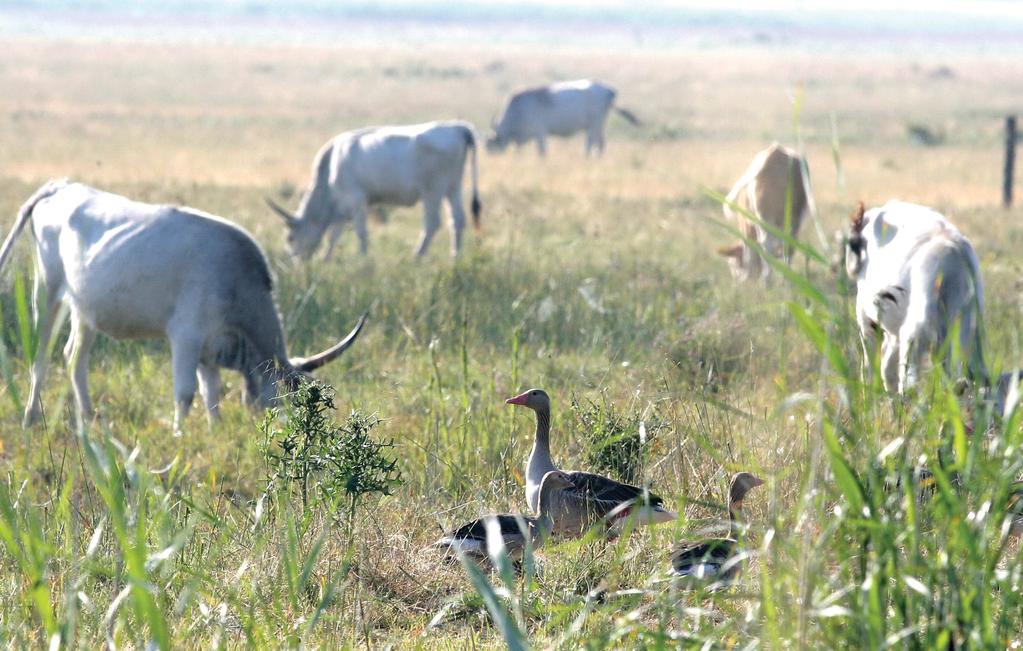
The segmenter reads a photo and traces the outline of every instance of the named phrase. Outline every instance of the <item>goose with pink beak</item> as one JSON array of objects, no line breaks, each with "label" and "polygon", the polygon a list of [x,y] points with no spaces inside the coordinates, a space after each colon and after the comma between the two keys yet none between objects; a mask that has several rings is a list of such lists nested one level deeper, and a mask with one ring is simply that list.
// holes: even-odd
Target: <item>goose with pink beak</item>
[{"label": "goose with pink beak", "polygon": [[[636,525],[649,525],[676,520],[678,516],[663,507],[663,499],[646,489],[624,483],[596,474],[580,471],[563,471],[573,486],[557,493],[550,508],[554,525],[553,534],[561,536],[579,536],[595,525],[603,525],[609,533],[615,534],[630,522]],[[548,472],[558,470],[550,455],[550,432],[551,408],[549,395],[543,389],[532,389],[506,400],[506,404],[523,406],[533,410],[536,416],[535,440],[526,468],[526,498],[530,508],[537,511],[541,481]]]}]

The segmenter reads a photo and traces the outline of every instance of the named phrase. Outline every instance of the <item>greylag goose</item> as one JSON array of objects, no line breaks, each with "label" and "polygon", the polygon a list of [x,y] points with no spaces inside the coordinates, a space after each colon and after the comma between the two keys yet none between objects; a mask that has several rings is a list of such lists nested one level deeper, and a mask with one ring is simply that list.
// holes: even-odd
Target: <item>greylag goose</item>
[{"label": "greylag goose", "polygon": [[[645,525],[677,520],[676,514],[664,508],[662,498],[644,489],[595,474],[581,471],[565,471],[573,486],[562,491],[555,497],[552,509],[556,535],[579,536],[593,525],[601,522],[614,534],[628,521]],[[539,499],[540,482],[547,473],[556,469],[550,454],[550,397],[541,389],[533,389],[506,400],[506,404],[525,406],[536,413],[535,441],[526,466],[526,499],[531,509],[536,509]]]},{"label": "greylag goose", "polygon": [[496,521],[507,555],[515,562],[521,560],[526,545],[527,535],[534,548],[539,548],[553,529],[551,506],[553,500],[559,492],[572,488],[573,484],[563,472],[553,471],[546,474],[541,483],[538,508],[535,517],[527,517],[517,514],[494,514],[481,517],[462,526],[439,540],[432,546],[443,550],[445,559],[456,560],[461,552],[479,564],[492,560],[487,541],[487,526],[489,521]]},{"label": "greylag goose", "polygon": [[749,490],[765,483],[760,479],[749,472],[740,472],[732,478],[729,489],[729,536],[681,543],[671,555],[672,573],[677,576],[712,581],[716,584],[729,585],[738,579],[742,563],[737,551],[738,543],[736,539],[740,526],[744,521],[743,502]]}]

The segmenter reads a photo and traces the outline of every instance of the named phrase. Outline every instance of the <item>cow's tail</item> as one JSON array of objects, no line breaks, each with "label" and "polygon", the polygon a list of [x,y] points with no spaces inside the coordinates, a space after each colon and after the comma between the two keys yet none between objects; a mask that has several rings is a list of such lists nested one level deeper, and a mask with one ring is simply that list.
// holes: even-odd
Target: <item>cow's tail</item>
[{"label": "cow's tail", "polygon": [[466,144],[468,152],[471,157],[471,180],[472,186],[471,209],[474,227],[478,233],[481,229],[481,219],[482,205],[479,199],[478,189],[477,148],[476,138],[471,128],[465,127]]},{"label": "cow's tail", "polygon": [[614,109],[615,111],[633,126],[640,126],[641,122],[635,114],[628,110],[619,106],[615,106]]},{"label": "cow's tail", "polygon": [[38,189],[20,208],[16,221],[0,249],[0,273],[1,273],[13,249],[14,244],[18,236],[31,217],[37,203],[51,196],[66,185],[66,179],[51,180]]}]

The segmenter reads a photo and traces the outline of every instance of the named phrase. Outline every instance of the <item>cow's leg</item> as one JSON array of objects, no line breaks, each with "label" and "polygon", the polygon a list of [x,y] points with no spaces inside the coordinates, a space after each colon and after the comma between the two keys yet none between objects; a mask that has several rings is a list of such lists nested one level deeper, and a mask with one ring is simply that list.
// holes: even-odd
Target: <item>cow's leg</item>
[{"label": "cow's leg", "polygon": [[908,340],[903,342],[902,346],[898,352],[898,370],[897,383],[898,393],[902,394],[916,382],[917,370],[913,364],[913,357],[912,349],[919,343],[914,340]]},{"label": "cow's leg", "polygon": [[72,386],[78,409],[80,429],[94,414],[88,390],[88,372],[89,354],[96,338],[96,331],[75,316],[72,320],[72,333],[69,339],[70,350],[67,355],[67,361]]},{"label": "cow's leg", "polygon": [[900,346],[898,372],[899,392],[903,393],[917,384],[925,353],[928,349],[928,339],[920,324],[904,324],[899,333]]},{"label": "cow's leg", "polygon": [[861,381],[865,384],[871,383],[873,379],[873,363],[877,348],[877,334],[884,334],[877,323],[872,320],[857,299],[856,312],[857,325],[859,329],[862,354]]},{"label": "cow's leg", "polygon": [[588,128],[586,136],[586,154],[588,158],[592,153],[599,157],[603,154],[605,142],[604,143],[603,124],[599,123]]},{"label": "cow's leg", "polygon": [[441,199],[432,197],[423,197],[423,204],[424,213],[423,222],[423,229],[420,241],[416,248],[415,253],[415,257],[422,257],[426,252],[433,237],[439,228],[440,220]]},{"label": "cow's leg", "polygon": [[36,354],[30,373],[30,390],[22,425],[27,428],[38,422],[42,416],[41,391],[48,365],[48,357],[49,343],[52,336],[60,302],[60,282],[45,282],[45,270],[40,267],[36,272],[33,290],[33,306],[38,337]]},{"label": "cow's leg", "polygon": [[338,240],[344,229],[344,221],[335,221],[328,226],[328,230],[327,237],[328,237],[326,249],[323,256],[323,261],[328,261],[331,259],[332,253]]},{"label": "cow's leg", "polygon": [[199,366],[201,343],[189,333],[184,334],[171,334],[170,341],[175,401],[175,411],[173,428],[175,437],[182,434],[182,425],[191,407],[197,387],[197,374]]},{"label": "cow's leg", "polygon": [[70,330],[69,335],[62,352],[63,357],[67,368],[71,368],[72,356],[75,349],[75,338],[79,326],[76,314],[72,313],[70,319]]},{"label": "cow's leg", "polygon": [[[901,392],[900,375],[901,355],[899,340],[896,336],[890,333],[885,333],[882,344],[882,379],[886,391],[890,393]],[[901,350],[905,350],[904,345]]]},{"label": "cow's leg", "polygon": [[743,265],[747,272],[747,277],[754,280],[758,280],[766,281],[767,275],[764,262],[759,252],[749,245],[743,242]]},{"label": "cow's leg", "polygon": [[[769,281],[771,274],[771,269],[770,265],[766,259],[756,251],[751,251],[754,258],[759,266],[759,276],[765,284]],[[767,248],[768,242],[761,242],[761,248],[770,255],[769,249]]]},{"label": "cow's leg", "polygon": [[765,256],[769,256],[775,259],[781,258],[782,252],[782,244],[780,239],[764,229],[758,228],[758,242],[765,255],[754,253],[760,265],[760,275],[763,280],[767,281],[772,273],[772,269],[770,263]]},{"label": "cow's leg", "polygon": [[868,384],[872,382],[873,376],[873,359],[876,348],[876,338],[873,331],[869,326],[865,327],[861,325],[861,334],[860,338],[862,353],[861,380],[864,384]]},{"label": "cow's leg", "polygon": [[462,238],[466,221],[466,215],[464,209],[461,191],[460,183],[452,189],[447,198],[451,220],[451,256],[456,256],[460,253]]},{"label": "cow's leg", "polygon": [[544,135],[538,135],[536,139],[538,154],[542,157],[546,157],[546,140]]},{"label": "cow's leg", "polygon": [[369,209],[366,202],[361,202],[354,207],[352,218],[355,231],[359,241],[359,250],[361,255],[366,255],[368,251],[368,237],[367,222]]},{"label": "cow's leg", "polygon": [[219,419],[220,387],[220,377],[219,368],[214,365],[200,363],[197,374],[198,384],[199,391],[202,397],[207,410],[209,420],[211,424]]}]

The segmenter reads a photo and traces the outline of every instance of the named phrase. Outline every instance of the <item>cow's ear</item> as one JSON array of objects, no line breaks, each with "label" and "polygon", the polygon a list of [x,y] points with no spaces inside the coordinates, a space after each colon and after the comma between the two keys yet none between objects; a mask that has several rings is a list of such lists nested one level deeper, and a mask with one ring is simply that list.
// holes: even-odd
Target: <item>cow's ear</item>
[{"label": "cow's ear", "polygon": [[717,253],[722,256],[725,257],[742,258],[743,246],[740,241],[729,246],[718,248]]}]

